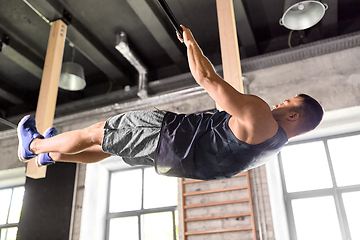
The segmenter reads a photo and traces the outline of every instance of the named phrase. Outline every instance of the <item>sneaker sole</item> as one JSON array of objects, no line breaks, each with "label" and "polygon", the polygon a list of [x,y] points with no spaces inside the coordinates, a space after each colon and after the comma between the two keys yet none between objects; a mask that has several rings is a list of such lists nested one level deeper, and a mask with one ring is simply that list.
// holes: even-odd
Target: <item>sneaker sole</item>
[{"label": "sneaker sole", "polygon": [[[41,164],[40,160],[41,154],[45,154],[47,153],[42,153],[38,155],[35,160],[37,166],[40,167],[45,167],[46,165]],[[48,127],[50,128],[46,129],[43,135],[46,138],[47,135],[54,129],[56,133],[55,135],[51,136],[52,137],[56,135],[57,135],[57,130],[53,127]]]},{"label": "sneaker sole", "polygon": [[18,157],[21,162],[27,162],[31,159],[27,159],[23,158],[22,153],[23,148],[22,143],[22,138],[18,136],[22,135],[20,133],[20,126],[22,126],[25,121],[30,117],[30,115],[26,115],[28,116],[23,117],[19,123],[17,129],[17,133],[19,141],[18,150]]},{"label": "sneaker sole", "polygon": [[40,154],[36,157],[35,161],[37,166],[39,167],[43,167],[45,166],[40,163],[39,158]]}]

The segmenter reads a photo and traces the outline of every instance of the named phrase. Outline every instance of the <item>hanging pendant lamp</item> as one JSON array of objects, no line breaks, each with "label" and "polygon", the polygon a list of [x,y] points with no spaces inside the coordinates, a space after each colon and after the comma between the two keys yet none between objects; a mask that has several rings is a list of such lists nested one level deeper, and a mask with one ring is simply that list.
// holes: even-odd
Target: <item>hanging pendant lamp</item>
[{"label": "hanging pendant lamp", "polygon": [[59,82],[59,88],[70,91],[77,91],[82,90],[85,88],[86,84],[84,70],[82,66],[74,62],[75,53],[75,49],[74,45],[70,44],[72,48],[72,57],[71,62],[65,62],[62,64],[62,68],[60,77]]},{"label": "hanging pendant lamp", "polygon": [[285,0],[284,13],[279,23],[283,26],[291,30],[304,30],[309,28],[315,25],[322,19],[324,15],[326,10],[328,9],[328,5],[323,3],[319,1],[309,1],[289,0]]}]

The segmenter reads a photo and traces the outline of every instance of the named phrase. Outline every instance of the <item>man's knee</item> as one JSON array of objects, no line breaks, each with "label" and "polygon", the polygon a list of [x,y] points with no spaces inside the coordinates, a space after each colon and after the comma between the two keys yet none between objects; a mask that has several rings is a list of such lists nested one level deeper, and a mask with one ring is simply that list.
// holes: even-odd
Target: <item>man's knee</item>
[{"label": "man's knee", "polygon": [[89,137],[94,144],[101,145],[103,138],[104,132],[103,127],[104,129],[105,122],[99,122],[83,130],[86,130]]}]

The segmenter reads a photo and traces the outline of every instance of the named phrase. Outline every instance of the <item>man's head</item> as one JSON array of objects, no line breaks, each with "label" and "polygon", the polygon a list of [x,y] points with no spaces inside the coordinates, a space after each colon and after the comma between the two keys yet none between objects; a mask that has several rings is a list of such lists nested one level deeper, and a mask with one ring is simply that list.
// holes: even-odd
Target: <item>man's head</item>
[{"label": "man's head", "polygon": [[294,97],[287,100],[280,104],[274,105],[273,114],[275,120],[280,121],[285,121],[294,123],[294,128],[295,135],[305,133],[314,129],[318,126],[321,121],[323,117],[324,111],[322,107],[317,100],[305,94],[299,94]]}]

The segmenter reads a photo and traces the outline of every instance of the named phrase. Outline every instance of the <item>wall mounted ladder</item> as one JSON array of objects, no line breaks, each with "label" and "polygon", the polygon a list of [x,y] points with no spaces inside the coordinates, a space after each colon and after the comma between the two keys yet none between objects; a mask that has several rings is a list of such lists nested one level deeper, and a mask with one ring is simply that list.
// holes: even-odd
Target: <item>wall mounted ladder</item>
[{"label": "wall mounted ladder", "polygon": [[183,223],[183,228],[184,240],[188,240],[188,237],[197,235],[227,233],[236,232],[249,236],[245,239],[252,239],[256,240],[256,234],[253,204],[251,194],[250,178],[248,170],[247,172],[239,174],[229,179],[225,179],[206,181],[199,180],[181,179],[182,201]]}]

